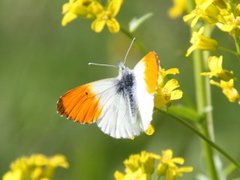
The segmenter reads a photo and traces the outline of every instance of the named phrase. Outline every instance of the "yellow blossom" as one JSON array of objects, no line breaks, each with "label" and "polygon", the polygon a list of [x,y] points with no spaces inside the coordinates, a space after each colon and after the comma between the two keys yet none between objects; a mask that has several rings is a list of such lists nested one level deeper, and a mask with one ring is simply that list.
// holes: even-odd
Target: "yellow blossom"
[{"label": "yellow blossom", "polygon": [[129,172],[125,174],[121,173],[122,172],[116,171],[114,174],[115,180],[148,180],[147,177],[148,177],[146,173],[145,173],[141,171],[143,170],[139,169],[138,170],[133,172]]},{"label": "yellow blossom", "polygon": [[176,79],[172,79],[168,81],[163,87],[159,87],[157,90],[155,97],[155,107],[160,108],[164,106],[165,105],[169,104],[171,101],[181,99],[183,95],[183,92],[177,88],[181,87]]},{"label": "yellow blossom", "polygon": [[103,8],[99,2],[94,0],[69,0],[69,2],[64,4],[63,7],[62,14],[63,12],[64,16],[62,20],[62,25],[65,26],[70,22],[77,18],[78,17],[88,18],[92,18],[96,16],[95,15],[101,11],[102,11]]},{"label": "yellow blossom", "polygon": [[182,176],[182,174],[188,172],[192,172],[193,168],[191,167],[180,167],[179,169],[178,165],[182,165],[184,163],[184,159],[180,157],[173,158],[173,154],[172,150],[168,149],[164,151],[162,151],[162,155],[160,159],[160,163],[157,168],[157,171],[159,176],[166,176],[166,179],[172,180],[179,176]]},{"label": "yellow blossom", "polygon": [[115,171],[114,176],[116,180],[147,180],[151,177],[156,176],[162,177],[160,176],[166,176],[166,180],[173,180],[177,177],[182,175],[187,172],[190,172],[194,169],[191,167],[178,167],[184,163],[184,159],[179,157],[173,158],[173,154],[172,150],[167,149],[169,150],[162,151],[162,155],[158,155],[156,154],[143,151],[139,154],[136,154],[130,155],[129,159],[128,159],[124,161],[125,168],[125,172],[123,173],[119,171]]},{"label": "yellow blossom", "polygon": [[175,18],[179,16],[186,10],[187,6],[187,0],[173,0],[174,4],[174,6],[170,8],[168,14],[169,12],[169,16],[172,18]]},{"label": "yellow blossom", "polygon": [[163,69],[160,70],[160,73],[158,81],[158,88],[157,88],[154,100],[155,102],[155,107],[160,108],[168,104],[172,101],[177,100],[182,98],[183,94],[183,92],[179,89],[178,89],[180,86],[177,80],[176,79],[172,79],[168,81],[166,81],[166,77],[169,75],[174,75],[179,74],[179,70],[176,68],[172,68],[167,70]]},{"label": "yellow blossom", "polygon": [[53,174],[56,167],[59,167],[68,168],[68,163],[63,155],[56,155],[52,157],[49,158],[43,155],[39,154],[36,154],[29,157],[21,157],[12,163],[10,167],[10,171],[4,174],[3,179],[4,180],[10,180],[31,179],[43,179],[48,180],[52,179]]},{"label": "yellow blossom", "polygon": [[214,76],[226,81],[231,80],[229,79],[233,78],[233,72],[231,71],[226,70],[222,68],[222,64],[223,58],[222,56],[218,57],[214,56],[210,56],[208,59],[208,66],[210,70],[210,72],[206,72],[200,73],[205,76],[209,76],[211,78]]},{"label": "yellow blossom", "polygon": [[239,33],[240,28],[240,16],[235,16],[232,12],[227,9],[221,9],[219,13],[218,23],[217,21],[216,26],[223,31],[228,32],[232,35],[235,36],[237,33],[238,35],[237,30]]},{"label": "yellow blossom", "polygon": [[238,92],[234,87],[234,80],[232,79],[228,80],[230,81],[226,81],[220,80],[220,83],[213,80],[210,81],[211,84],[217,86],[221,88],[223,93],[228,99],[231,102],[239,102],[240,100],[240,96]]},{"label": "yellow blossom", "polygon": [[165,85],[163,84],[166,77],[166,76],[170,75],[174,75],[179,74],[179,72],[178,68],[171,68],[166,70],[164,69],[160,69],[160,73],[158,81],[158,85],[161,86]]},{"label": "yellow blossom", "polygon": [[154,168],[155,160],[159,159],[159,156],[157,154],[151,153],[144,151],[143,151],[139,154],[135,154],[130,156],[129,159],[125,160],[124,163],[124,164],[126,168],[126,172],[134,172],[138,170],[140,168],[142,171],[143,172],[147,174],[152,174],[154,170]]},{"label": "yellow blossom", "polygon": [[144,151],[143,150],[140,154],[136,154],[130,155],[130,157],[123,162],[125,166],[125,173],[124,173],[117,171],[114,174],[115,179],[118,180],[130,180],[134,179],[143,180],[147,180],[147,177],[153,173],[155,169],[155,161],[159,159],[161,157],[156,154]]},{"label": "yellow blossom", "polygon": [[109,0],[107,7],[102,9],[101,11],[96,14],[96,18],[93,22],[91,26],[94,31],[97,32],[101,32],[103,29],[106,24],[110,32],[114,33],[119,32],[120,28],[120,26],[118,22],[115,18],[119,11],[123,2],[123,0]]},{"label": "yellow blossom", "polygon": [[198,49],[203,50],[207,50],[211,51],[216,50],[217,46],[218,46],[218,42],[215,40],[211,38],[207,37],[203,35],[204,29],[204,27],[203,27],[201,28],[200,28],[198,32],[193,31],[192,36],[190,42],[192,45],[187,51],[186,56],[189,56],[194,50]]},{"label": "yellow blossom", "polygon": [[154,128],[152,124],[149,124],[148,129],[144,132],[148,135],[152,135],[155,131]]},{"label": "yellow blossom", "polygon": [[219,9],[213,4],[214,2],[214,0],[195,0],[196,6],[196,7],[191,13],[184,16],[183,19],[186,22],[191,22],[191,27],[194,27],[200,19],[202,19],[207,22],[207,23],[212,24],[217,22],[218,12],[219,14]]},{"label": "yellow blossom", "polygon": [[174,75],[179,73],[179,70],[176,68],[172,68],[167,70],[161,69],[158,81],[158,88],[157,88],[154,100],[155,102],[155,107],[160,108],[170,103],[171,101],[181,99],[183,95],[183,92],[177,88],[181,87],[176,79],[172,79],[166,82],[166,76],[171,74]]}]

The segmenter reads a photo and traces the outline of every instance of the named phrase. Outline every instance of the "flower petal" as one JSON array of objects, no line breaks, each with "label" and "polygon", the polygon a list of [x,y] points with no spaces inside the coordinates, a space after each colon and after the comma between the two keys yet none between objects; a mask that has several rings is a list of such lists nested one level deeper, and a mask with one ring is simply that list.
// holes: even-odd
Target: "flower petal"
[{"label": "flower petal", "polygon": [[91,26],[92,30],[98,33],[102,31],[106,23],[106,21],[100,18],[97,18],[96,20],[92,22]]}]

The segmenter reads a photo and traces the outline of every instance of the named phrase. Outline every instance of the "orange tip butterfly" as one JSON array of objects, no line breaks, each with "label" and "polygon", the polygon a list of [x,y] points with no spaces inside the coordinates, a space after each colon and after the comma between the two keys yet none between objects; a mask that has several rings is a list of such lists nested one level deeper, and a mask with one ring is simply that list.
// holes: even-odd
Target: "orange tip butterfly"
[{"label": "orange tip butterfly", "polygon": [[137,63],[133,69],[126,68],[123,62],[119,64],[119,73],[117,77],[100,80],[77,87],[69,91],[61,97],[57,103],[57,110],[59,114],[73,120],[73,121],[85,124],[96,123],[103,132],[115,138],[132,138],[147,130],[152,120],[152,117],[154,105],[154,93],[156,91],[159,73],[159,62],[156,52],[150,52]]}]

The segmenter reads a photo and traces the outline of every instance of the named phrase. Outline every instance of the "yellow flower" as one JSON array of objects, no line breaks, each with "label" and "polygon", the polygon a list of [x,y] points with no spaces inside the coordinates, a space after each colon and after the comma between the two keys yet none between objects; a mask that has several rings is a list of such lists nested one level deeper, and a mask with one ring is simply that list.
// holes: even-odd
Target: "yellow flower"
[{"label": "yellow flower", "polygon": [[173,68],[171,69],[166,70],[162,69],[160,71],[160,75],[158,81],[158,87],[155,96],[154,100],[155,102],[155,107],[160,108],[168,104],[172,101],[177,100],[182,98],[183,94],[183,92],[177,88],[181,87],[176,79],[172,79],[166,82],[165,81],[166,76],[172,74],[178,74],[179,72],[180,71],[176,68]]},{"label": "yellow flower", "polygon": [[185,0],[173,0],[174,4],[174,6],[170,8],[168,14],[169,12],[169,16],[172,18],[175,18],[179,16],[186,10],[187,6],[187,1]]},{"label": "yellow flower", "polygon": [[218,23],[217,21],[216,26],[220,29],[225,32],[229,32],[232,35],[236,35],[237,31],[239,32],[240,28],[240,16],[236,16],[230,11],[226,9],[221,9],[219,13]]},{"label": "yellow flower", "polygon": [[183,93],[182,91],[178,89],[176,89],[180,87],[180,86],[177,80],[176,79],[172,79],[168,81],[163,87],[159,87],[157,90],[155,97],[155,107],[160,108],[164,106],[165,105],[169,104],[171,101],[181,99],[183,95]]},{"label": "yellow flower", "polygon": [[123,2],[123,0],[109,0],[107,7],[102,9],[97,15],[96,13],[96,18],[93,22],[91,26],[94,31],[97,32],[101,32],[103,29],[106,24],[110,32],[114,33],[119,32],[120,28],[120,26],[118,22],[115,18],[119,11]]},{"label": "yellow flower", "polygon": [[129,159],[125,160],[124,163],[124,164],[126,168],[126,172],[134,172],[138,170],[140,168],[142,171],[143,172],[147,174],[152,174],[154,170],[155,159],[156,160],[160,158],[157,154],[151,153],[144,151],[143,151],[139,154],[135,154],[130,156]]},{"label": "yellow flower", "polygon": [[197,23],[200,20],[198,19],[202,19],[205,21],[210,24],[216,23],[218,14],[219,12],[218,8],[213,4],[214,2],[214,0],[195,0],[196,6],[196,7],[191,13],[184,16],[183,19],[186,22],[191,22],[191,27],[194,27]]},{"label": "yellow flower", "polygon": [[148,135],[152,135],[155,131],[154,128],[152,124],[149,124],[148,129],[144,132]]},{"label": "yellow flower", "polygon": [[208,64],[210,71],[211,72],[206,72],[200,73],[205,76],[209,76],[211,78],[214,76],[226,81],[231,80],[229,79],[233,78],[233,72],[231,71],[226,70],[222,68],[222,62],[223,58],[222,56],[218,57],[214,56],[210,56],[208,59]]},{"label": "yellow flower", "polygon": [[158,80],[158,84],[159,86],[163,86],[164,85],[164,81],[166,77],[166,76],[171,75],[175,75],[179,74],[179,72],[178,68],[171,68],[166,70],[164,69],[160,69],[160,75]]},{"label": "yellow flower", "polygon": [[184,163],[184,159],[179,157],[173,158],[173,154],[172,150],[168,149],[164,151],[162,151],[162,155],[160,159],[160,163],[157,168],[157,172],[159,176],[166,176],[166,179],[172,180],[179,176],[182,176],[183,173],[188,172],[192,172],[193,168],[191,167],[183,167],[179,168],[178,165],[182,165]]},{"label": "yellow flower", "polygon": [[66,157],[60,154],[58,155],[56,155],[50,158],[49,159],[49,166],[51,166],[55,168],[56,167],[68,168],[69,166],[68,162],[66,161]]},{"label": "yellow flower", "polygon": [[35,180],[42,179],[49,180],[52,178],[55,168],[58,167],[68,168],[68,163],[63,155],[56,155],[53,157],[49,158],[43,155],[39,154],[36,154],[29,157],[21,157],[12,163],[10,167],[10,171],[4,174],[3,179],[4,180],[10,180],[31,179],[37,179]]},{"label": "yellow flower", "polygon": [[69,2],[64,4],[63,7],[62,14],[63,12],[64,16],[62,20],[62,26],[66,26],[68,23],[72,21],[78,17],[88,18],[92,18],[96,16],[94,15],[100,12],[98,11],[102,11],[103,8],[102,8],[101,4],[94,0],[69,0]]},{"label": "yellow flower", "polygon": [[128,159],[124,161],[125,169],[125,173],[123,173],[119,171],[115,171],[114,176],[116,180],[147,180],[153,176],[158,176],[160,177],[165,175],[167,180],[173,180],[177,177],[183,175],[181,174],[188,172],[190,172],[194,169],[191,167],[178,167],[178,166],[183,164],[184,163],[184,159],[179,157],[173,158],[173,154],[172,150],[167,149],[169,150],[162,151],[162,156],[156,154],[143,151],[139,154],[130,155],[129,159]]},{"label": "yellow flower", "polygon": [[118,180],[130,180],[134,179],[143,180],[147,180],[148,175],[150,175],[154,172],[155,168],[155,161],[159,159],[161,157],[156,154],[144,151],[143,150],[140,154],[136,154],[130,155],[130,157],[123,162],[125,166],[125,173],[124,173],[117,171],[114,174],[115,179]]},{"label": "yellow flower", "polygon": [[124,174],[118,171],[117,170],[114,174],[115,180],[148,180],[147,177],[148,177],[146,173],[143,173],[141,169],[138,169],[137,171],[126,173],[128,174]]},{"label": "yellow flower", "polygon": [[186,56],[189,56],[194,50],[198,49],[203,50],[207,50],[211,51],[216,50],[217,46],[218,46],[218,42],[215,40],[211,38],[207,37],[203,35],[204,29],[204,27],[203,27],[201,28],[200,28],[198,32],[193,32],[192,35],[190,42],[192,45],[187,51]]},{"label": "yellow flower", "polygon": [[228,99],[231,102],[239,102],[240,100],[240,96],[238,92],[234,87],[234,80],[232,79],[228,80],[230,81],[226,81],[220,80],[220,83],[213,80],[210,81],[211,84],[217,86],[221,88],[223,93]]}]

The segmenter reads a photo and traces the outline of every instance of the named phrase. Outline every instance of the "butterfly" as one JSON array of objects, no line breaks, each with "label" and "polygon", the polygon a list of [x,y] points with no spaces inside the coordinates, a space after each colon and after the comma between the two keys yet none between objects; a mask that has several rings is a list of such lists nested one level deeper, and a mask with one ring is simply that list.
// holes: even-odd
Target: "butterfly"
[{"label": "butterfly", "polygon": [[138,62],[133,69],[130,69],[122,63],[119,64],[119,73],[117,77],[100,80],[88,83],[70,90],[60,97],[57,103],[57,110],[60,115],[79,123],[86,124],[96,123],[98,126],[104,133],[109,135],[114,138],[132,138],[147,130],[152,120],[152,117],[154,105],[154,93],[156,91],[159,73],[159,61],[156,52],[151,51]]}]

